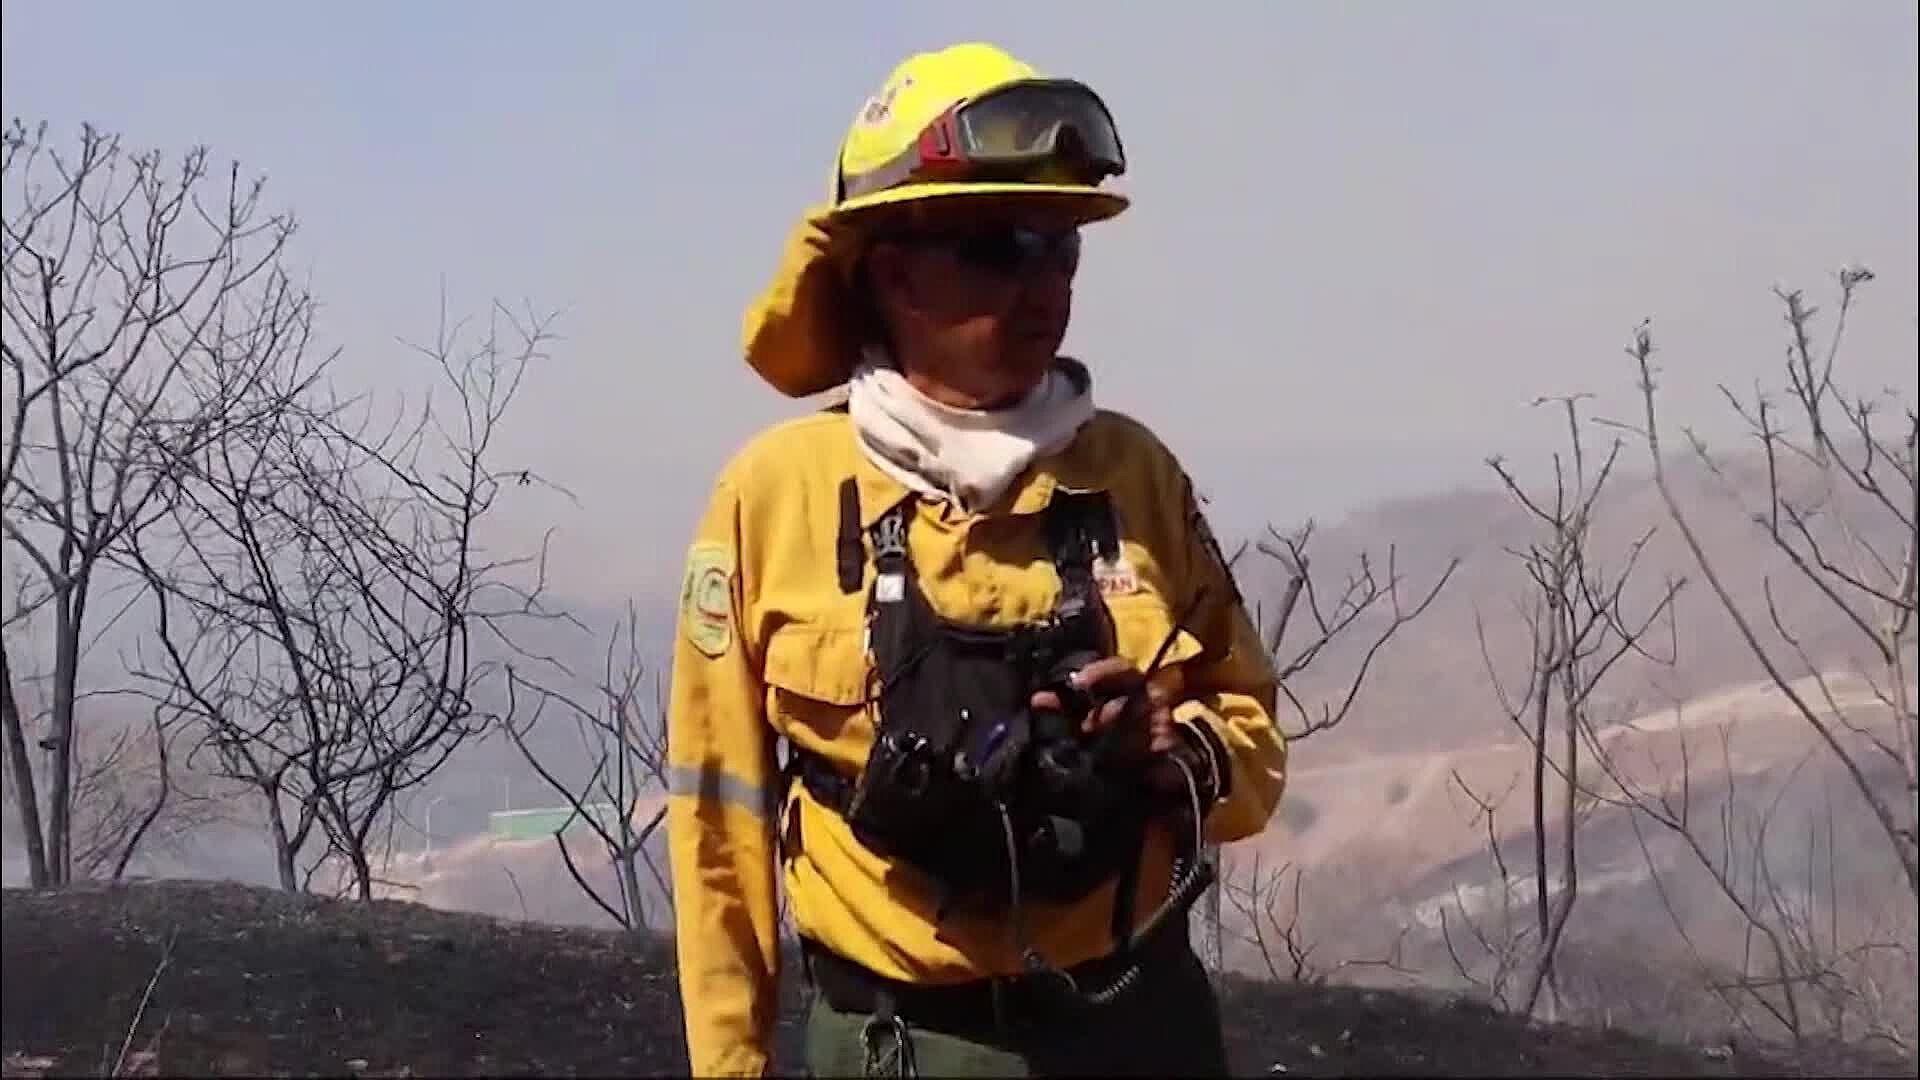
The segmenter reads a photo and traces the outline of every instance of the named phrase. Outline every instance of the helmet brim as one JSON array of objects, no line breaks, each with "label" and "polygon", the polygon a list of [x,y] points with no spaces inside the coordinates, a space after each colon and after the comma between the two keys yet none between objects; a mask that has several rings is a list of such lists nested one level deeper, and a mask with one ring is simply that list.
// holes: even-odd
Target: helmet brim
[{"label": "helmet brim", "polygon": [[1004,205],[1031,202],[1063,215],[1074,225],[1086,225],[1116,217],[1130,205],[1130,198],[1118,192],[1082,185],[1061,185],[1006,181],[912,183],[853,198],[839,204],[832,211],[832,217],[850,221],[871,216],[878,208],[899,208],[907,204],[937,200],[970,199],[990,200]]}]

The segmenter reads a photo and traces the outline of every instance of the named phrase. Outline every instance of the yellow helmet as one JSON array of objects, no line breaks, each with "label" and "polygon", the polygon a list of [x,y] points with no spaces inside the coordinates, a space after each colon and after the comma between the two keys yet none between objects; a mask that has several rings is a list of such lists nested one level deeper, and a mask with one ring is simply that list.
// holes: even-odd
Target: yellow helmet
[{"label": "yellow helmet", "polygon": [[1125,195],[1098,186],[1108,176],[1125,172],[1125,158],[1112,116],[1096,93],[1079,81],[1043,77],[1035,68],[993,45],[973,41],[915,55],[900,63],[858,110],[837,159],[828,200],[835,217],[847,217],[872,207],[947,196],[1011,196],[1065,200],[1075,218],[1084,223],[1113,217],[1129,205]]},{"label": "yellow helmet", "polygon": [[957,196],[1044,201],[1074,223],[1087,224],[1113,217],[1130,205],[1126,196],[1100,186],[1107,177],[1125,172],[1125,158],[1113,120],[1102,100],[1081,82],[1044,76],[992,44],[964,43],[910,57],[895,68],[879,91],[862,104],[835,160],[827,201],[806,213],[792,228],[773,279],[749,305],[743,317],[742,344],[748,364],[781,393],[798,398],[831,389],[850,376],[867,332],[856,315],[847,278],[860,245],[841,242],[864,231],[857,224],[880,209]]}]

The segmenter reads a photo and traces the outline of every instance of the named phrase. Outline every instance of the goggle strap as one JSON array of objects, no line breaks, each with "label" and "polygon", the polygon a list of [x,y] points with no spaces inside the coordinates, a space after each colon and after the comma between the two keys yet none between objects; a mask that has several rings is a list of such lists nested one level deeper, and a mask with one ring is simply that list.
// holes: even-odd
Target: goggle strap
[{"label": "goggle strap", "polygon": [[842,179],[843,198],[850,199],[892,187],[909,179],[920,168],[921,156],[917,142],[890,160],[866,172]]}]

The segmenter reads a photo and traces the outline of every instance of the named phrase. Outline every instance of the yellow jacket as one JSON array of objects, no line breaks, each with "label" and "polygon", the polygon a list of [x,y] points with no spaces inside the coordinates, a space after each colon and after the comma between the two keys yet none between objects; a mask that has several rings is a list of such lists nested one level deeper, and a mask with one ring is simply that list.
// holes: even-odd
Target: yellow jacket
[{"label": "yellow jacket", "polygon": [[[863,634],[870,564],[860,591],[843,593],[836,570],[840,483],[854,476],[865,527],[903,498],[906,489],[864,459],[845,414],[824,412],[777,424],[745,445],[720,474],[690,550],[675,648],[668,722],[670,847],[681,985],[691,1069],[695,1075],[759,1075],[768,1063],[778,972],[778,872],[798,932],[886,976],[909,981],[948,982],[1022,970],[1005,923],[960,915],[936,925],[931,897],[914,893],[799,783],[781,791],[777,736],[826,756],[851,773],[864,761],[872,735]],[[1277,686],[1269,659],[1222,565],[1181,466],[1148,430],[1120,414],[1100,412],[1064,451],[1036,463],[992,512],[968,517],[944,502],[920,499],[908,532],[911,556],[931,605],[950,618],[1001,627],[1047,616],[1058,589],[1038,515],[1057,489],[1109,491],[1132,573],[1113,576],[1107,596],[1122,654],[1143,669],[1201,586],[1207,595],[1163,663],[1182,668],[1187,699],[1174,711],[1178,722],[1208,725],[1228,750],[1233,764],[1205,826],[1211,841],[1228,842],[1263,830],[1282,791],[1287,750],[1272,721]],[[1054,963],[1067,967],[1110,951],[1112,884],[1069,907],[1027,903],[1028,935]],[[1153,829],[1133,909],[1143,922],[1167,894],[1174,845],[1166,828]]]}]

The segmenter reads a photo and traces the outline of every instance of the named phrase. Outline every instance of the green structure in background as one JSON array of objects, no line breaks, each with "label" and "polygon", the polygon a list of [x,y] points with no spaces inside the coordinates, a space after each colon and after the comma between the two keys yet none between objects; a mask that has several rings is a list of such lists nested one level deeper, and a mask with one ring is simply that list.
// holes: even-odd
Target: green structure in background
[{"label": "green structure in background", "polygon": [[[489,832],[494,838],[512,841],[547,839],[564,826],[571,832],[591,829],[587,819],[570,807],[558,807],[493,812],[489,814]],[[583,809],[611,833],[617,830],[620,817],[617,807],[606,803],[585,804]]]}]

